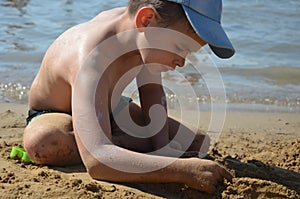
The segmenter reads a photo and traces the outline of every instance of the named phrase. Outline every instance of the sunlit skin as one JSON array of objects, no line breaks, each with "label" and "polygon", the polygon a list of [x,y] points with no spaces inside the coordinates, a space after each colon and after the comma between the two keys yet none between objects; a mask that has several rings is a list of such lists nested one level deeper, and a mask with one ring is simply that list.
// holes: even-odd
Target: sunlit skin
[{"label": "sunlit skin", "polygon": [[[139,9],[134,18],[130,16],[126,8],[119,8],[103,12],[90,21],[76,26],[63,33],[48,49],[42,62],[41,67],[30,89],[29,108],[39,110],[54,110],[61,113],[51,113],[42,115],[33,119],[25,129],[24,136],[24,146],[30,157],[39,164],[58,165],[69,165],[83,162],[92,178],[102,180],[122,182],[155,182],[159,183],[170,182],[183,183],[195,189],[213,193],[216,184],[225,178],[229,180],[232,178],[231,174],[215,162],[198,158],[174,159],[173,163],[164,168],[147,173],[128,173],[112,169],[98,161],[82,144],[78,136],[79,132],[73,130],[72,117],[72,94],[77,74],[91,51],[100,43],[106,39],[118,33],[138,28],[140,37],[150,27],[158,27],[158,17],[155,10],[150,6],[146,6]],[[152,49],[137,50],[121,56],[110,65],[101,79],[98,86],[101,90],[97,90],[97,98],[96,111],[101,113],[99,120],[103,133],[114,143],[111,147],[125,149],[112,157],[116,164],[122,164],[117,161],[130,162],[139,162],[140,166],[150,167],[154,162],[158,165],[162,164],[170,157],[160,156],[150,156],[142,153],[157,149],[165,145],[175,136],[179,122],[169,117],[162,130],[150,139],[141,139],[122,134],[121,130],[114,122],[110,123],[109,116],[119,100],[111,99],[112,94],[116,89],[120,96],[124,87],[136,76],[138,82],[142,81],[144,76],[157,78],[159,73],[169,70],[173,70],[177,67],[184,67],[185,57],[189,52],[199,49],[188,49],[180,43],[175,43],[174,47],[180,51],[178,54],[160,50]],[[137,125],[146,125],[149,121],[148,110],[154,104],[160,104],[166,106],[161,99],[165,96],[161,85],[153,84],[138,88],[142,103],[141,107],[133,103],[129,103],[130,115]],[[184,20],[167,27],[179,31],[193,38],[201,46],[206,44],[192,29],[187,22]],[[188,150],[197,152],[202,144],[205,136],[199,132]],[[135,68],[134,76],[127,78],[121,88],[115,88],[116,83],[124,73]],[[135,42],[135,46],[140,46],[134,35],[126,40],[118,41],[120,46]],[[108,157],[109,151],[102,150],[103,158]],[[137,67],[149,64],[149,70]],[[186,133],[193,133],[189,128],[185,127]],[[113,51],[117,46],[113,46],[106,51]],[[170,148],[166,154],[176,149]],[[121,133],[118,137],[113,135]],[[157,63],[155,66],[150,63]],[[180,140],[175,140],[180,144]],[[154,73],[150,72],[153,68]]]}]

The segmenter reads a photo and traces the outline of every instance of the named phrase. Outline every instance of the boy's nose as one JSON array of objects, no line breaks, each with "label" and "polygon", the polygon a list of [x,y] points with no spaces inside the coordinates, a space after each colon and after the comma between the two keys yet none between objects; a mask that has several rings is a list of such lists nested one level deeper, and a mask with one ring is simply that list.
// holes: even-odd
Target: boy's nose
[{"label": "boy's nose", "polygon": [[185,64],[185,59],[180,57],[179,59],[174,60],[174,64],[176,68],[177,65],[179,67],[183,67]]}]

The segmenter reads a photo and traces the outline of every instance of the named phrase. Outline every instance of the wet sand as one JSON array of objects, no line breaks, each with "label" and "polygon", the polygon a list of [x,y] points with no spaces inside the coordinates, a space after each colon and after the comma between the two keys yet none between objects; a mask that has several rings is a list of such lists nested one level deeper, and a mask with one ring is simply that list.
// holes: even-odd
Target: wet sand
[{"label": "wet sand", "polygon": [[[25,105],[5,104],[0,104],[0,192],[1,198],[196,198],[295,198],[300,198],[300,114],[292,113],[235,112],[227,113],[225,125],[219,140],[209,153],[209,157],[223,165],[235,176],[232,182],[225,182],[218,185],[216,194],[211,195],[193,190],[181,184],[156,184],[124,183],[120,184],[93,180],[88,175],[82,165],[71,167],[54,167],[26,164],[8,157],[13,146],[22,146],[22,137],[27,109]],[[206,129],[210,113],[202,113],[200,128]],[[189,114],[192,118],[196,113]]]}]

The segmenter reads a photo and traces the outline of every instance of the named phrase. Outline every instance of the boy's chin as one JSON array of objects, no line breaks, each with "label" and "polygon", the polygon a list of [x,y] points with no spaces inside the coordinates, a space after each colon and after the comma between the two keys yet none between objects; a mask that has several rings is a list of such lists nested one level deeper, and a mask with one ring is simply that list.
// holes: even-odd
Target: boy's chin
[{"label": "boy's chin", "polygon": [[169,69],[161,65],[154,65],[156,66],[152,66],[148,67],[148,69],[151,74],[160,74],[160,73],[169,71]]}]

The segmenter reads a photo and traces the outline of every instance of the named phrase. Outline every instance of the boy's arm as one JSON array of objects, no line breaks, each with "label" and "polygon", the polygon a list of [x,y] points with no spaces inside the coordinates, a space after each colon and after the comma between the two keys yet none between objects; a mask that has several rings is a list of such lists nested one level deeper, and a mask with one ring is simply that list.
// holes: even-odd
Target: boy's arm
[{"label": "boy's arm", "polygon": [[[149,125],[148,132],[145,132],[145,136],[146,134],[155,135],[151,137],[154,154],[173,157],[178,157],[182,156],[185,152],[181,150],[174,148],[177,144],[170,143],[169,128],[167,108],[166,98],[164,90],[162,84],[162,80],[161,73],[152,74],[147,68],[148,67],[143,67],[143,68],[137,77],[137,82],[142,110],[144,114],[144,118],[147,124],[151,123],[153,125]],[[161,109],[163,109],[164,114],[156,109],[153,114],[149,114],[149,110],[151,113],[151,107],[154,105],[159,105]],[[164,125],[161,125],[161,121],[165,121]],[[157,128],[159,131],[157,132]],[[155,126],[155,128],[152,127]]]},{"label": "boy's arm", "polygon": [[[95,66],[98,60],[92,55],[88,63],[82,66],[81,73],[77,76],[76,81],[72,87],[72,113],[74,133],[79,152],[86,168],[89,174],[95,179],[119,182],[160,182],[158,183],[171,182],[184,183],[193,188],[208,192],[213,192],[218,181],[222,181],[224,178],[231,179],[231,175],[223,168],[216,163],[211,161],[194,158],[184,159],[142,154],[127,150],[111,144],[111,130],[110,128],[107,91],[102,87],[95,88],[95,85],[99,85],[99,77],[103,71],[99,71],[99,67]],[[101,95],[96,91],[101,89]],[[96,99],[100,100],[95,103]]]},{"label": "boy's arm", "polygon": [[[163,183],[173,182],[186,184],[192,188],[212,193],[215,191],[215,185],[224,178],[231,179],[231,175],[223,168],[216,163],[211,161],[196,158],[182,159],[138,153],[113,145],[111,141],[111,134],[109,118],[108,101],[107,95],[105,95],[105,89],[101,88],[101,95],[99,96],[93,92],[92,82],[97,80],[97,78],[93,79],[93,73],[89,73],[79,79],[78,83],[73,90],[73,96],[72,100],[74,133],[80,154],[86,168],[91,177],[95,179],[119,182],[140,182]],[[95,99],[99,99],[95,107]]]},{"label": "boy's arm", "polygon": [[[161,121],[159,120],[166,120],[167,118],[167,106],[165,93],[162,85],[161,74],[151,74],[145,66],[143,68],[137,77],[137,84],[139,92],[139,96],[144,117],[146,124],[148,124],[151,122],[156,123]],[[163,126],[161,126],[159,131],[151,138],[154,151],[168,144],[169,142],[169,128],[167,120]],[[150,108],[154,105],[160,105],[166,115],[160,115],[161,111],[153,114],[151,119],[149,113]],[[151,135],[151,130],[153,131],[153,129],[148,129],[148,130]]]},{"label": "boy's arm", "polygon": [[216,190],[216,186],[218,182],[222,182],[225,177],[228,180],[232,180],[232,175],[226,170],[215,162],[196,158],[179,159],[161,156],[148,155],[134,152],[118,147],[118,146],[106,144],[98,147],[99,154],[96,156],[85,148],[78,139],[78,146],[83,160],[89,174],[93,179],[115,182],[122,182],[155,183],[182,183],[194,189],[210,193],[214,193]]}]

